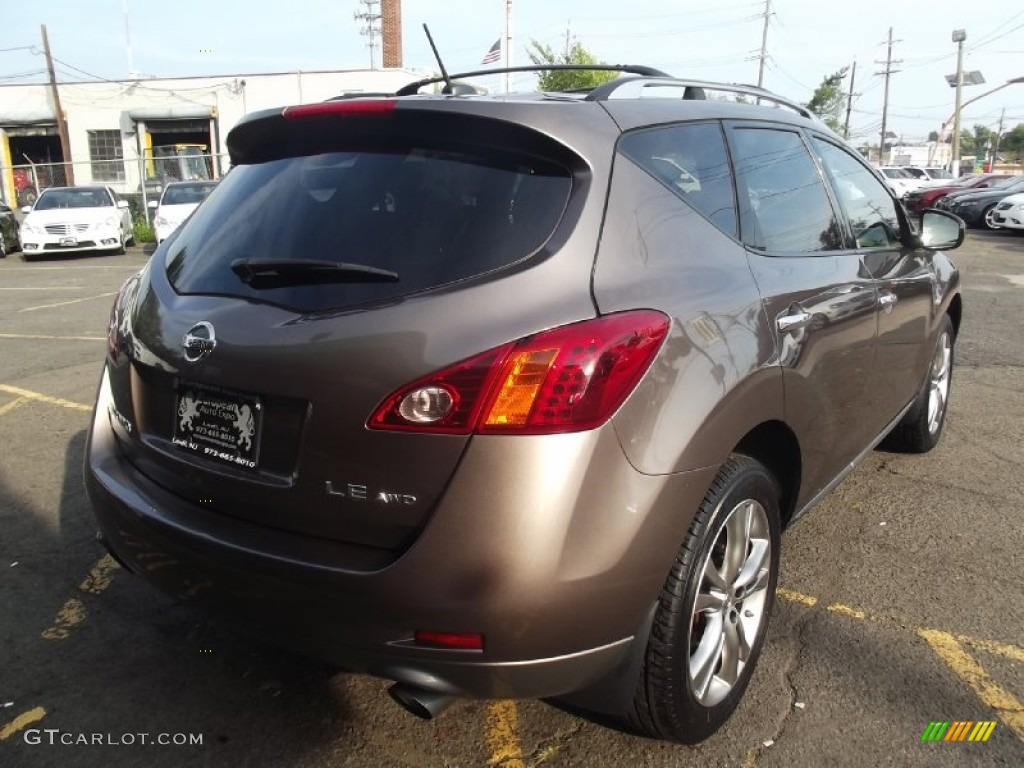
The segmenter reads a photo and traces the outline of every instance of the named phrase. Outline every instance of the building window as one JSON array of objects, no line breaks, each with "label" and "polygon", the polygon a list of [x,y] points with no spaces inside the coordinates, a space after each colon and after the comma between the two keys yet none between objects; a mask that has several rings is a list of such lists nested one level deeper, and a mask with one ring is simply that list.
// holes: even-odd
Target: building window
[{"label": "building window", "polygon": [[125,177],[122,142],[119,130],[90,130],[88,136],[92,175],[93,181],[123,181]]}]

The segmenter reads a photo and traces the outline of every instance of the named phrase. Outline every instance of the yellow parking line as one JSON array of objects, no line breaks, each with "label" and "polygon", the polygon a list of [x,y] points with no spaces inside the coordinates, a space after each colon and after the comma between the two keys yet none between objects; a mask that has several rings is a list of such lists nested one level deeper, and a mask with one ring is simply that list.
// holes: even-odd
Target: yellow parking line
[{"label": "yellow parking line", "polygon": [[110,554],[106,554],[93,567],[83,582],[79,585],[79,589],[84,592],[97,595],[102,593],[106,588],[110,586],[112,579],[112,572],[116,570],[120,567]]},{"label": "yellow parking line", "polygon": [[63,407],[75,410],[88,411],[92,410],[91,406],[60,398],[54,397],[40,393],[9,385],[0,384],[0,390],[6,393],[33,400]]},{"label": "yellow parking line", "polygon": [[44,340],[101,341],[106,341],[105,337],[95,336],[64,336],[52,335],[0,333],[0,338],[7,339]]},{"label": "yellow parking line", "polygon": [[511,700],[499,700],[489,703],[486,717],[487,727],[487,742],[492,754],[487,764],[492,765],[500,764],[508,768],[524,768],[524,762],[522,758],[522,751],[518,736],[518,712],[515,702]]},{"label": "yellow parking line", "polygon": [[2,416],[27,402],[27,398],[23,397],[19,397],[14,400],[0,407],[0,416]]},{"label": "yellow parking line", "polygon": [[[964,635],[954,635],[940,630],[919,628],[908,628],[889,618],[874,616],[864,611],[839,603],[826,605],[827,611],[851,618],[889,625],[894,628],[913,632],[927,642],[932,649],[954,674],[972,690],[1020,739],[1024,742],[1024,705],[992,679],[982,666],[962,647],[966,645],[1018,661],[1024,661],[1024,649],[1017,646],[974,638]],[[779,588],[776,593],[779,598],[813,607],[818,602],[816,598],[791,590]]]},{"label": "yellow parking line", "polygon": [[40,310],[60,307],[106,297],[114,296],[118,292],[109,292],[91,296],[85,297],[49,304],[35,306],[18,310],[19,313],[23,313]]},{"label": "yellow parking line", "polygon": [[785,588],[780,587],[776,591],[777,596],[785,600],[792,602],[797,602],[812,607],[817,604],[817,598],[799,593]]},{"label": "yellow parking line", "polygon": [[0,741],[3,741],[26,727],[43,719],[46,714],[46,710],[42,707],[36,707],[22,714],[0,729]]},{"label": "yellow parking line", "polygon": [[67,601],[58,612],[53,625],[41,633],[42,638],[48,640],[61,640],[66,639],[74,628],[84,622],[87,615],[84,604],[80,600],[73,598]]},{"label": "yellow parking line", "polygon": [[924,639],[953,673],[970,687],[982,702],[995,712],[998,717],[1024,742],[1024,705],[992,679],[980,664],[969,654],[963,648],[953,635],[936,630],[921,629],[916,633]]}]

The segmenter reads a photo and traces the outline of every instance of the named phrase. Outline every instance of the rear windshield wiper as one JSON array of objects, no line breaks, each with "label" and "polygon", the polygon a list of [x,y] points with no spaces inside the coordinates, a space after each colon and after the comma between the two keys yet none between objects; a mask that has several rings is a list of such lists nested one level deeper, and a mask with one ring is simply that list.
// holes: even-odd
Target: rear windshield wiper
[{"label": "rear windshield wiper", "polygon": [[229,268],[244,282],[254,288],[268,288],[323,283],[351,283],[396,282],[400,279],[398,273],[365,265],[306,259],[242,259],[233,260]]}]

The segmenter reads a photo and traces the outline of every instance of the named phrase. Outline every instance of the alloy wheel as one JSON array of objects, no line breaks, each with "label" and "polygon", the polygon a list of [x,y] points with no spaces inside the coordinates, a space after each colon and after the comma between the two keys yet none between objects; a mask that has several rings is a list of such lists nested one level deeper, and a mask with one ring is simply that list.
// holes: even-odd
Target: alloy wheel
[{"label": "alloy wheel", "polygon": [[930,372],[928,410],[928,430],[930,434],[935,434],[941,426],[947,403],[950,381],[952,350],[952,341],[949,332],[943,332],[934,356]]},{"label": "alloy wheel", "polygon": [[688,672],[689,680],[695,698],[706,707],[715,706],[727,696],[736,684],[750,656],[756,637],[766,619],[768,602],[767,590],[773,557],[767,513],[761,503],[747,498],[734,506],[716,536],[705,561],[691,614]]}]

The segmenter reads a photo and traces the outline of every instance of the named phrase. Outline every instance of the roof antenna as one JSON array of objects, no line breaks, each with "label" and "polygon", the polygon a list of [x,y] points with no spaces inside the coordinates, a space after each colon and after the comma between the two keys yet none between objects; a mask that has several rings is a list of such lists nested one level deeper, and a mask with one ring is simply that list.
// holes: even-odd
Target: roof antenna
[{"label": "roof antenna", "polygon": [[453,92],[452,82],[448,74],[432,37],[427,24],[423,22],[423,27],[436,60],[439,66],[445,85],[442,93],[449,94]]}]

